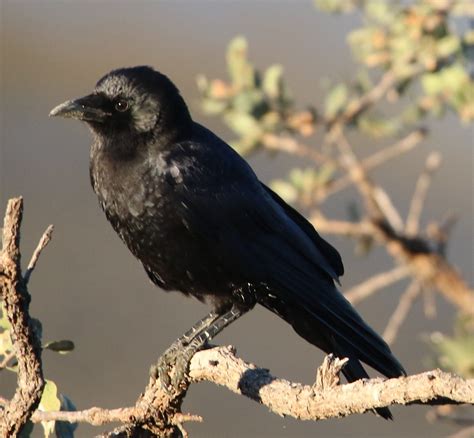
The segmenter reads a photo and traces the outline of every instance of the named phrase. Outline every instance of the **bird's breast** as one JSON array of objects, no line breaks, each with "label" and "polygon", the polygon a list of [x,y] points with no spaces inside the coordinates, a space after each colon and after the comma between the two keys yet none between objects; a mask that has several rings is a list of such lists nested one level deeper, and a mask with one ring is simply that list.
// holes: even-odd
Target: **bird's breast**
[{"label": "bird's breast", "polygon": [[186,184],[186,173],[176,164],[164,162],[154,166],[131,164],[119,166],[97,160],[91,160],[91,181],[100,204],[112,226],[130,250],[155,277],[159,278],[163,288],[180,290],[189,293],[195,293],[197,289],[208,289],[215,267],[210,264],[208,270],[202,262],[206,244],[191,229],[186,212],[187,206],[182,197],[191,187]]}]

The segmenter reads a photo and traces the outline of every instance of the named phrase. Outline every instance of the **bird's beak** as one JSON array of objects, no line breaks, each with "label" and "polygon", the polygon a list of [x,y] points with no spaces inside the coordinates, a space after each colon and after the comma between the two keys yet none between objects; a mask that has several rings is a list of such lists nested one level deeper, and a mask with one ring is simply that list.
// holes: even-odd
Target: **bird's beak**
[{"label": "bird's beak", "polygon": [[111,113],[103,110],[101,107],[103,100],[100,95],[92,94],[87,96],[72,100],[67,101],[57,106],[50,111],[49,116],[53,118],[57,116],[67,118],[71,118],[84,121],[99,122],[103,122]]}]

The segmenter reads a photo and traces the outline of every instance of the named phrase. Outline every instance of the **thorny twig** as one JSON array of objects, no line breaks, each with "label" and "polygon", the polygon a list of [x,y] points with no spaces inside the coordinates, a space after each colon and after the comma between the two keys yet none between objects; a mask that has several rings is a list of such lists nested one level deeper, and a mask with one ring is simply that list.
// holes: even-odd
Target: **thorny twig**
[{"label": "thorny twig", "polygon": [[53,225],[49,225],[43,234],[33,254],[29,263],[26,271],[23,277],[25,284],[28,284],[29,280],[39,258],[43,250],[51,240],[53,231],[54,229]]}]

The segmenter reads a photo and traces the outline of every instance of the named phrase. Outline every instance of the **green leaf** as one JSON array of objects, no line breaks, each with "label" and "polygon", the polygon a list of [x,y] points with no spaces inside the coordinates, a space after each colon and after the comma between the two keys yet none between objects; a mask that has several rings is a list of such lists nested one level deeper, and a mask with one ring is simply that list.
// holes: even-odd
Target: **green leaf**
[{"label": "green leaf", "polygon": [[459,37],[455,35],[448,35],[438,40],[436,44],[436,52],[439,57],[447,57],[455,53],[460,50],[461,46],[461,41]]},{"label": "green leaf", "polygon": [[0,302],[0,309],[1,313],[0,322],[0,329],[9,330],[11,326],[8,320],[3,302]]},{"label": "green leaf", "polygon": [[355,9],[356,3],[354,0],[314,0],[315,6],[323,11],[331,13],[342,13],[349,12]]},{"label": "green leaf", "polygon": [[73,342],[69,340],[60,340],[58,341],[53,341],[46,343],[43,347],[44,349],[48,349],[57,352],[61,354],[66,354],[74,350],[75,346]]},{"label": "green leaf", "polygon": [[461,63],[456,63],[437,72],[424,74],[421,78],[421,82],[424,90],[427,95],[435,95],[448,92],[456,92],[462,89],[469,81],[469,75]]},{"label": "green leaf", "polygon": [[397,119],[391,119],[380,117],[364,115],[358,118],[357,123],[358,127],[360,131],[369,135],[375,138],[381,138],[393,135],[400,129],[400,124]]},{"label": "green leaf", "polygon": [[55,383],[50,380],[46,380],[46,382],[40,402],[39,408],[44,411],[56,411],[60,409],[61,402],[57,394],[57,387]]},{"label": "green leaf", "polygon": [[[44,388],[41,400],[39,405],[39,409],[43,411],[55,411],[60,410],[61,403],[58,397],[57,392],[57,387],[55,383],[50,380],[46,380],[46,384]],[[49,421],[47,422],[41,422],[44,430],[45,438],[48,438],[54,431],[55,421]]]},{"label": "green leaf", "polygon": [[349,33],[347,39],[353,53],[356,58],[363,61],[366,57],[374,52],[374,48],[372,43],[373,39],[374,32],[378,29],[374,27],[365,27],[363,28],[357,29]]},{"label": "green leaf", "polygon": [[456,63],[442,70],[443,83],[445,89],[450,91],[455,92],[462,89],[469,81],[469,76],[467,71],[462,64]]},{"label": "green leaf", "polygon": [[237,89],[248,88],[254,88],[256,84],[256,75],[253,67],[247,60],[247,51],[248,47],[247,40],[242,36],[236,36],[229,44],[227,52],[227,62],[229,74],[233,83]]},{"label": "green leaf", "polygon": [[[40,403],[39,409],[46,412],[49,411],[75,411],[76,407],[68,397],[58,393],[56,384],[50,380],[46,380],[46,383]],[[74,430],[78,427],[76,423],[72,424],[68,422],[54,421],[50,421],[46,422],[41,422],[44,430],[45,438],[47,438],[54,433],[57,438],[73,438],[74,434]]]},{"label": "green leaf", "polygon": [[256,89],[251,89],[249,90],[241,91],[233,100],[232,105],[235,110],[240,113],[248,113],[252,115],[260,115],[264,113],[267,108],[264,100],[264,96],[262,90]]},{"label": "green leaf", "polygon": [[463,42],[467,45],[474,45],[474,30],[470,30],[466,32],[463,37]]},{"label": "green leaf", "polygon": [[434,73],[430,73],[424,74],[421,78],[421,83],[424,90],[426,94],[431,96],[439,94],[443,88],[443,80],[441,72]]},{"label": "green leaf", "polygon": [[390,25],[395,16],[396,10],[390,2],[378,0],[369,0],[365,2],[365,10],[368,17],[382,24],[386,25]]},{"label": "green leaf", "polygon": [[433,344],[439,355],[438,360],[441,366],[457,373],[467,378],[474,377],[474,336],[470,335],[459,336],[451,338],[440,334],[436,336],[432,337]]},{"label": "green leaf", "polygon": [[235,150],[242,156],[248,155],[254,152],[260,146],[260,142],[256,139],[243,137],[238,140],[229,141],[229,145]]},{"label": "green leaf", "polygon": [[284,88],[283,81],[283,69],[282,65],[276,64],[268,68],[265,73],[263,79],[262,87],[264,91],[270,98],[275,99],[279,98],[282,94],[283,88]]},{"label": "green leaf", "polygon": [[7,330],[0,333],[0,355],[4,355],[9,354],[12,350],[13,348],[10,335],[10,332],[11,331]]},{"label": "green leaf", "polygon": [[226,110],[228,106],[229,105],[227,101],[207,98],[203,98],[201,102],[201,106],[203,111],[207,114],[212,115],[216,115],[220,114]]},{"label": "green leaf", "polygon": [[330,181],[336,169],[334,165],[330,163],[323,165],[319,167],[317,174],[317,181],[318,185],[324,185]]},{"label": "green leaf", "polygon": [[325,113],[326,117],[330,119],[337,115],[347,101],[348,97],[348,90],[347,86],[343,83],[341,83],[332,88],[332,89],[327,96],[325,102]]},{"label": "green leaf", "polygon": [[198,74],[196,77],[196,84],[198,89],[201,94],[206,95],[208,91],[209,86],[209,82],[206,76],[202,74]]},{"label": "green leaf", "polygon": [[294,185],[287,181],[279,179],[270,182],[270,188],[276,192],[282,199],[289,203],[293,203],[297,201],[298,197],[298,190],[294,186]]},{"label": "green leaf", "polygon": [[224,116],[224,120],[233,131],[242,136],[260,137],[263,133],[261,128],[257,120],[249,114],[233,110],[227,112]]}]

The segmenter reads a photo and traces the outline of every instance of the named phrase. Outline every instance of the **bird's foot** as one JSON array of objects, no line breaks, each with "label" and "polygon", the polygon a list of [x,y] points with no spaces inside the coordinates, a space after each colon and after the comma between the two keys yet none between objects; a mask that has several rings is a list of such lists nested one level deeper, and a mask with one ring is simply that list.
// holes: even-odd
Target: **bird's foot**
[{"label": "bird's foot", "polygon": [[168,395],[178,392],[182,382],[186,379],[190,361],[196,352],[200,350],[204,346],[206,342],[198,337],[188,343],[182,339],[179,339],[170,346],[159,359],[157,364],[153,366],[150,371],[151,376],[157,379],[159,378],[162,388]]},{"label": "bird's foot", "polygon": [[180,383],[186,379],[189,369],[189,364],[194,355],[206,345],[206,341],[198,337],[192,341],[182,350],[181,354],[176,356],[175,366],[173,375],[171,379],[171,384],[173,388],[177,388],[180,384]]},{"label": "bird's foot", "polygon": [[173,343],[162,355],[159,359],[157,363],[152,366],[150,370],[150,375],[155,379],[160,379],[160,382],[163,389],[169,394],[172,392],[171,381],[170,373],[174,366],[179,356],[184,349],[186,344],[185,344],[184,340],[180,338]]}]

